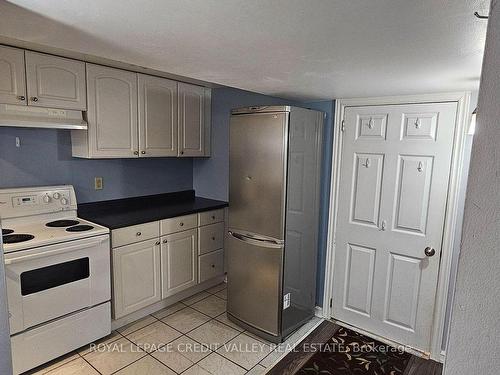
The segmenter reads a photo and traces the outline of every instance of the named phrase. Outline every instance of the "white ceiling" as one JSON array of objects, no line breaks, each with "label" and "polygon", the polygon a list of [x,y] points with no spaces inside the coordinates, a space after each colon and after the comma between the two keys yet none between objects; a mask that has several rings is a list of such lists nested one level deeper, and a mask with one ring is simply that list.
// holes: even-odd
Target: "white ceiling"
[{"label": "white ceiling", "polygon": [[477,90],[484,46],[486,22],[473,17],[473,11],[488,12],[489,0],[183,0],[64,0],[0,0],[0,35],[6,37],[125,62],[196,79],[272,95],[301,99],[322,99],[451,91],[456,90]]}]

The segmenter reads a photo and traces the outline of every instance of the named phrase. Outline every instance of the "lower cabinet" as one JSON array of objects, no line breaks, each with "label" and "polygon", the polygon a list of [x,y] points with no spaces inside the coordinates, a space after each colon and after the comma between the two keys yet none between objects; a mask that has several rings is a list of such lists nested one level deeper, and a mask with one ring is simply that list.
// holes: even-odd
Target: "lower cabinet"
[{"label": "lower cabinet", "polygon": [[138,310],[161,300],[161,290],[160,285],[161,281],[160,252],[160,242],[156,239],[152,239],[113,249],[114,309],[114,317],[116,319]]},{"label": "lower cabinet", "polygon": [[215,251],[199,256],[198,260],[199,264],[198,268],[199,270],[199,281],[200,283],[210,279],[224,274],[224,256],[223,249]]},{"label": "lower cabinet", "polygon": [[196,228],[191,230],[185,231],[172,234],[162,237],[161,250],[161,268],[163,277],[162,282],[162,299],[170,296],[197,284],[197,277],[198,237]]},{"label": "lower cabinet", "polygon": [[223,209],[165,219],[112,230],[111,236],[112,246],[113,290],[112,302],[114,319],[118,319],[194,286],[224,274],[224,252],[223,248],[224,226],[224,216]]}]

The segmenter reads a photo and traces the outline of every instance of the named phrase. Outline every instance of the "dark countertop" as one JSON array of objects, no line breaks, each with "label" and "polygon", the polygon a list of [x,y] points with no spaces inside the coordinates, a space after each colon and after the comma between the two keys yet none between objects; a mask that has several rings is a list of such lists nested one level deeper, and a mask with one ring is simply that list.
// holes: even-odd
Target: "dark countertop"
[{"label": "dark countertop", "polygon": [[110,229],[116,229],[124,227],[158,220],[200,212],[223,208],[228,206],[227,202],[198,197],[195,196],[194,190],[187,190],[178,192],[121,199],[87,203],[78,205],[78,215],[79,217],[104,226]]}]

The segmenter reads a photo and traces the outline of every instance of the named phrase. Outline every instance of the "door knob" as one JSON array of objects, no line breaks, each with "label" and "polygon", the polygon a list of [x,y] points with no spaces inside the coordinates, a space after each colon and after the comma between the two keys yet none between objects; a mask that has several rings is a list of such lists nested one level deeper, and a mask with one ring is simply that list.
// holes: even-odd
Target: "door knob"
[{"label": "door knob", "polygon": [[426,247],[424,251],[424,252],[427,257],[431,257],[435,255],[435,249],[430,247]]}]

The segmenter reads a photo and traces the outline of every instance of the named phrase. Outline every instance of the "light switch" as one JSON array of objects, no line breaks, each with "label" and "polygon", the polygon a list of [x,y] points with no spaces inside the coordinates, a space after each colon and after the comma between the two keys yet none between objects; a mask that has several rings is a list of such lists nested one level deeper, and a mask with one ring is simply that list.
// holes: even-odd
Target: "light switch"
[{"label": "light switch", "polygon": [[101,177],[95,177],[95,190],[102,190],[103,188],[103,178]]}]

